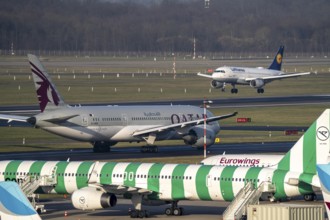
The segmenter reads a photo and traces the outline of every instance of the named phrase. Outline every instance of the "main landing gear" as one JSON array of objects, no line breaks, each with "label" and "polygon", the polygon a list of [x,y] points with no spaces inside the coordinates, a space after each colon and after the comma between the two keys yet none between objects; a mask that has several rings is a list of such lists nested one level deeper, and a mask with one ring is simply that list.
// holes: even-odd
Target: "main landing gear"
[{"label": "main landing gear", "polygon": [[150,216],[149,212],[146,210],[142,210],[142,201],[143,195],[141,194],[134,194],[131,199],[134,207],[135,208],[134,210],[130,210],[129,213],[128,213],[131,218],[146,218]]},{"label": "main landing gear", "polygon": [[258,88],[257,91],[257,93],[264,93],[264,89],[262,88]]},{"label": "main landing gear", "polygon": [[158,147],[153,145],[151,146],[142,146],[140,151],[143,153],[157,153],[158,151]]},{"label": "main landing gear", "polygon": [[237,94],[238,93],[238,89],[236,88],[232,88],[231,91],[232,94]]},{"label": "main landing gear", "polygon": [[97,153],[110,152],[110,149],[111,143],[103,141],[97,141],[91,144],[93,144],[93,152]]},{"label": "main landing gear", "polygon": [[165,214],[168,216],[172,216],[172,215],[176,216],[180,216],[183,215],[183,211],[184,211],[182,207],[178,207],[178,201],[174,201],[171,203],[171,207],[166,208],[165,210]]}]

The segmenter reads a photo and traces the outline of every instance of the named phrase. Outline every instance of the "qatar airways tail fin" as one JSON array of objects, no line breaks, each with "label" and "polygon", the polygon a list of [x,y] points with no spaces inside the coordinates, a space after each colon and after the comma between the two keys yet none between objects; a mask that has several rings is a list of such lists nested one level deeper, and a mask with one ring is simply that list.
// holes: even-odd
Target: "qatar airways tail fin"
[{"label": "qatar airways tail fin", "polygon": [[53,83],[52,82],[50,77],[39,60],[35,55],[29,54],[28,53],[28,58],[31,68],[33,78],[35,86],[41,112],[43,112],[46,110],[50,110],[55,109],[66,106],[66,105],[60,94]]}]

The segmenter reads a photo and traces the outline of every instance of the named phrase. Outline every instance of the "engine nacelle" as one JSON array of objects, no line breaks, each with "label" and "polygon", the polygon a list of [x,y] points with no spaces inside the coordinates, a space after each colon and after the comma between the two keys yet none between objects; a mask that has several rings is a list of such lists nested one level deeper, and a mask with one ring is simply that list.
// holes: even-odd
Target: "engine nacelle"
[{"label": "engine nacelle", "polygon": [[251,81],[250,82],[250,86],[254,88],[262,88],[265,84],[263,79],[256,79]]},{"label": "engine nacelle", "polygon": [[[192,145],[193,147],[202,148],[204,145],[204,126],[202,125],[198,126],[197,126],[189,130],[188,134],[182,137],[184,141],[184,143],[188,145]],[[213,130],[210,126],[207,125],[206,128],[206,145],[207,147],[213,145],[215,141],[215,136],[216,136]]]},{"label": "engine nacelle", "polygon": [[73,206],[77,209],[84,210],[93,210],[106,208],[115,206],[117,202],[117,198],[114,194],[110,194],[106,192],[105,192],[101,189],[93,187],[84,187],[84,188],[74,191],[71,198]]},{"label": "engine nacelle", "polygon": [[212,88],[216,89],[220,89],[224,87],[224,83],[214,80],[210,82],[212,83],[210,84]]}]

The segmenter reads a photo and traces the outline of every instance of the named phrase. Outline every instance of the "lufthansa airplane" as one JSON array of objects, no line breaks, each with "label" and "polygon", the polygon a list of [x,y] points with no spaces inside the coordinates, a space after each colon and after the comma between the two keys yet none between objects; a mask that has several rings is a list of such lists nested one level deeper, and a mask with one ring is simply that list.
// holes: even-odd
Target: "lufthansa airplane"
[{"label": "lufthansa airplane", "polygon": [[[198,148],[202,148],[204,143],[204,109],[199,107],[178,105],[122,106],[85,106],[73,107],[66,104],[65,103],[43,66],[35,55],[28,55],[41,112],[31,117],[10,115],[0,115],[0,119],[11,121],[17,121],[26,122],[36,127],[61,136],[72,139],[92,143],[94,152],[106,152],[110,151],[110,146],[120,142],[135,142],[146,141],[148,145],[141,150],[143,151],[158,152],[157,146],[153,146],[156,140],[183,140],[185,144]],[[207,111],[205,118],[207,124],[206,129],[206,143],[207,147],[214,144],[215,138],[220,129],[218,121],[236,115],[236,113],[219,116],[214,116],[211,112]]]},{"label": "lufthansa airplane", "polygon": [[[247,196],[256,196],[273,201],[303,195],[313,195],[320,190],[321,185],[317,171],[317,164],[327,164],[330,150],[330,109],[326,109],[321,115],[309,128],[304,134],[276,165],[269,167],[249,167],[190,164],[144,163],[129,162],[57,161],[23,161],[12,160],[0,161],[0,181],[11,181],[24,182],[27,177],[44,178],[51,180],[52,184],[40,186],[38,193],[72,194],[71,200],[74,207],[81,210],[91,210],[108,208],[116,205],[118,195],[131,199],[134,209],[130,211],[130,216],[142,218],[148,216],[149,212],[143,209],[145,205],[159,205],[172,204],[165,209],[165,214],[178,216],[183,214],[183,209],[177,205],[180,200],[231,201],[237,198],[240,206]],[[330,189],[328,182],[326,189]]]},{"label": "lufthansa airplane", "polygon": [[226,84],[231,84],[233,88],[231,89],[231,93],[238,93],[238,89],[234,85],[249,85],[257,90],[258,93],[264,93],[263,87],[268,83],[274,80],[278,80],[288,78],[296,77],[310,74],[310,72],[296,73],[286,73],[281,70],[283,56],[284,50],[284,46],[281,46],[278,51],[271,65],[267,69],[260,67],[256,68],[238,67],[233,67],[225,66],[217,68],[214,72],[210,75],[199,73],[197,75],[208,78],[212,79],[211,83],[211,87],[217,89],[222,89],[224,92]]}]

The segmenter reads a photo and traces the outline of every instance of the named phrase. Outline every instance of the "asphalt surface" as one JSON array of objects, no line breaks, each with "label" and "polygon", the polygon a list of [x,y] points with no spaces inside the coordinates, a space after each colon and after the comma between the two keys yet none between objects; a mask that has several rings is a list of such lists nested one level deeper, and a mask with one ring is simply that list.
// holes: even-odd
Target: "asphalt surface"
[{"label": "asphalt surface", "polygon": [[[330,94],[325,94],[321,95],[313,95],[295,96],[273,97],[264,97],[242,98],[232,98],[212,99],[213,103],[211,104],[211,108],[230,108],[235,107],[239,108],[248,107],[265,107],[280,106],[303,105],[310,105],[315,104],[330,103]],[[99,103],[83,104],[83,106],[90,106],[94,105],[98,106],[111,105],[129,105],[127,106],[136,105],[188,105],[201,106],[204,100],[198,99],[194,100],[185,100],[163,101],[141,102],[123,102],[103,103]],[[39,105],[30,105],[28,106],[0,106],[0,114],[16,113],[27,114],[31,114],[39,112]]]},{"label": "asphalt surface", "polygon": [[[27,152],[5,153],[0,153],[0,160],[65,160],[70,159],[70,161],[93,160],[93,161],[100,160],[123,159],[127,159],[128,162],[130,159],[145,158],[178,157],[203,155],[203,150],[198,150],[186,145],[181,145],[177,146],[159,146],[159,153],[141,153],[139,147],[113,147],[109,153],[93,153],[92,148],[88,149],[79,149],[56,151],[47,151]],[[264,143],[250,143],[246,144],[242,143],[232,144],[222,144],[214,145],[207,150],[207,156],[215,155],[224,153],[229,154],[245,154],[282,153],[286,153],[294,144],[294,142],[266,142]]]}]

